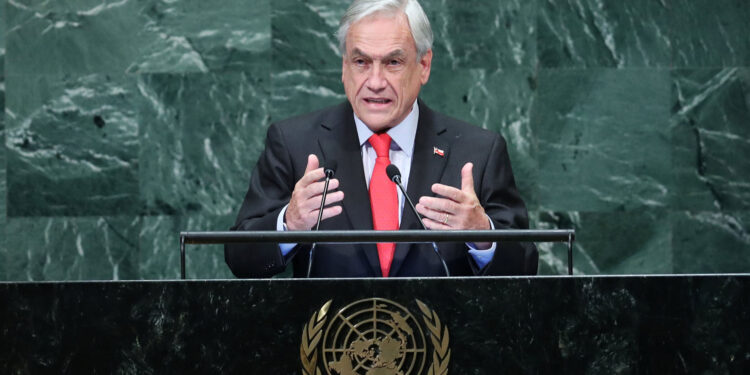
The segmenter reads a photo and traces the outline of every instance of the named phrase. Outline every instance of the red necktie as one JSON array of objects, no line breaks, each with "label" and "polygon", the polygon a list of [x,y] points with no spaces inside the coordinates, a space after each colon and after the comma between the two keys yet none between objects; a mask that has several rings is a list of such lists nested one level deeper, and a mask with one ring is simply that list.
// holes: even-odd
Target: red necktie
[{"label": "red necktie", "polygon": [[[369,140],[377,155],[375,164],[370,181],[369,188],[370,200],[373,218],[373,226],[375,230],[397,230],[399,225],[398,220],[398,196],[395,184],[387,177],[386,168],[390,163],[389,154],[391,139],[387,133],[372,135]],[[395,243],[377,243],[378,253],[383,277],[388,277],[395,249]]]}]

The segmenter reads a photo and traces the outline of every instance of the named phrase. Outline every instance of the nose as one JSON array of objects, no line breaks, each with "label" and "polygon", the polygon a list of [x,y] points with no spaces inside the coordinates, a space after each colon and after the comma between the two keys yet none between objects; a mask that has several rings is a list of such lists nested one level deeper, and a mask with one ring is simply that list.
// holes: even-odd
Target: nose
[{"label": "nose", "polygon": [[387,84],[387,80],[385,79],[384,70],[383,66],[379,63],[375,63],[370,70],[369,76],[367,80],[367,86],[371,91],[376,92],[381,91],[386,88]]}]

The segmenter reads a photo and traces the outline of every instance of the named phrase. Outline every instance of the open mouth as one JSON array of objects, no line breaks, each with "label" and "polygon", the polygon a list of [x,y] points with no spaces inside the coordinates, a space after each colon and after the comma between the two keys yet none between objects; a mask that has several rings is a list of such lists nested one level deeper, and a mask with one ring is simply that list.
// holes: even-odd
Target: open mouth
[{"label": "open mouth", "polygon": [[366,98],[364,99],[367,103],[374,104],[387,104],[391,102],[392,100],[384,98]]}]

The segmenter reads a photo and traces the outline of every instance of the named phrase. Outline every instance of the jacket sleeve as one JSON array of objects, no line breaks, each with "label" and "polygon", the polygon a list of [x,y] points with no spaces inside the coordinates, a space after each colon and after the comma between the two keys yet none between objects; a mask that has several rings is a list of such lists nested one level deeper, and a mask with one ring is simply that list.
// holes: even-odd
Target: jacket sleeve
[{"label": "jacket sleeve", "polygon": [[[279,213],[289,201],[295,182],[293,165],[280,128],[274,124],[269,127],[266,139],[265,148],[258,161],[256,167],[251,176],[249,186],[235,223],[230,229],[234,231],[245,231],[276,230],[276,223]],[[282,255],[278,245],[274,243],[261,243],[257,244],[225,244],[225,260],[235,276],[242,278],[257,278],[270,277],[284,270],[288,261]],[[286,257],[291,258],[294,251]]]},{"label": "jacket sleeve", "polygon": [[[475,181],[481,181],[477,194],[485,211],[493,222],[495,229],[529,229],[527,209],[516,187],[506,143],[503,137],[496,134],[483,170],[479,171],[475,170]],[[498,244],[492,260],[482,271],[477,273],[484,275],[533,275],[537,274],[538,256],[537,248],[533,243],[503,242]],[[471,267],[475,267],[473,261]]]}]

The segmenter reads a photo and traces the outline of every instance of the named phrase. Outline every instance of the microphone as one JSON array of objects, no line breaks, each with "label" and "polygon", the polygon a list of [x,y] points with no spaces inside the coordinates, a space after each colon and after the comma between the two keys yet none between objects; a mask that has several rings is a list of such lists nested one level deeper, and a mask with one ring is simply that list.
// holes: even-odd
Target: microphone
[{"label": "microphone", "polygon": [[[335,159],[326,162],[326,166],[324,168],[325,177],[324,190],[322,194],[322,198],[319,210],[319,212],[315,228],[315,231],[318,231],[322,218],[323,211],[325,204],[328,188],[330,180],[334,177],[337,164]],[[316,243],[313,243],[310,250],[308,266],[307,274],[307,278],[309,278],[311,272],[313,261],[314,252],[316,247]]]},{"label": "microphone", "polygon": [[327,162],[327,165],[325,169],[324,167],[324,172],[326,176],[328,179],[333,178],[335,171],[337,167],[337,163],[335,159]]},{"label": "microphone", "polygon": [[[427,230],[426,226],[425,226],[421,216],[417,211],[412,201],[408,195],[401,182],[401,174],[399,168],[393,164],[391,164],[386,167],[386,173],[390,180],[391,180],[399,187],[410,206],[412,211],[416,216],[423,229]],[[432,242],[433,249],[439,258],[444,268],[446,276],[450,276],[450,274],[446,263],[442,255],[441,255],[435,242]]]}]

